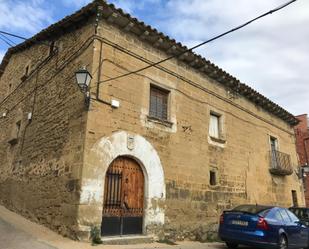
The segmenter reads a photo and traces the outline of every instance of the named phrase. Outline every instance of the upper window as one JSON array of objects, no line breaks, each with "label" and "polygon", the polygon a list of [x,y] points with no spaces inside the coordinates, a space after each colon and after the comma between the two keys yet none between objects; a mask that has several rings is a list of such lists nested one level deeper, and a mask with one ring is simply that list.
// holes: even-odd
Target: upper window
[{"label": "upper window", "polygon": [[210,115],[210,119],[209,132],[210,137],[219,138],[220,136],[220,116],[216,114],[211,113]]},{"label": "upper window", "polygon": [[157,118],[161,120],[167,120],[168,118],[168,101],[169,91],[166,90],[152,85],[150,87],[150,102],[149,115],[152,117]]},{"label": "upper window", "polygon": [[30,73],[31,66],[29,61],[27,65],[26,63],[26,67],[25,65],[23,76],[21,78],[22,81],[26,80]]},{"label": "upper window", "polygon": [[18,138],[20,134],[21,125],[21,121],[17,121],[19,122],[16,122],[15,131],[15,137]]},{"label": "upper window", "polygon": [[28,76],[29,75],[30,65],[27,65],[25,69],[25,74],[23,75]]},{"label": "upper window", "polygon": [[53,54],[55,50],[55,42],[53,41],[51,41],[49,48],[49,56],[53,55]]},{"label": "upper window", "polygon": [[271,150],[273,151],[277,151],[278,149],[278,139],[274,137],[271,136],[270,138]]}]

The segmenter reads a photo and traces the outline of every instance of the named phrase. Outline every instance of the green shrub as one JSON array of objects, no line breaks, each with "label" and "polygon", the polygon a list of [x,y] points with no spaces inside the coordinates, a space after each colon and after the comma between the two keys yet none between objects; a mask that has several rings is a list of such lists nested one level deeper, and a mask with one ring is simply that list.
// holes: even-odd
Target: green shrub
[{"label": "green shrub", "polygon": [[92,245],[102,244],[103,243],[101,239],[101,229],[97,227],[91,227],[90,236],[92,243]]}]

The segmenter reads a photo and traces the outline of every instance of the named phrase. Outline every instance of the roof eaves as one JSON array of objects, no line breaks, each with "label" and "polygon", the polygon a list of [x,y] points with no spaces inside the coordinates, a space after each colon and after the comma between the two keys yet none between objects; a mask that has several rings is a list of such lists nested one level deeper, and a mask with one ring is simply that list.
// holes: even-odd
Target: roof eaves
[{"label": "roof eaves", "polygon": [[[0,79],[12,54],[28,47],[37,42],[51,37],[59,32],[64,32],[62,27],[69,28],[76,22],[82,20],[87,16],[94,14],[98,5],[105,7],[104,10],[109,9],[111,13],[115,13],[127,19],[142,30],[142,35],[146,31],[153,36],[157,37],[157,43],[152,43],[153,46],[162,50],[170,54],[178,54],[187,51],[187,47],[159,31],[133,17],[119,8],[116,8],[114,4],[109,4],[102,0],[94,0],[94,1],[73,14],[68,16],[56,23],[43,30],[31,38],[20,44],[8,50],[0,66]],[[209,77],[217,81],[223,85],[245,97],[250,101],[266,110],[293,126],[298,124],[298,119],[293,115],[244,83],[242,83],[236,78],[226,72],[208,60],[192,51],[188,51],[184,55],[179,57],[178,59],[195,69],[206,74]],[[163,48],[160,44],[159,40],[162,40],[170,46],[167,48]]]},{"label": "roof eaves", "polygon": [[77,22],[78,22],[84,19],[95,12],[96,7],[100,1],[99,0],[95,0],[71,15],[65,17],[56,23],[51,25],[45,29],[42,30],[38,33],[32,37],[17,45],[8,49],[1,63],[0,68],[0,79],[12,55],[29,47],[34,44],[41,43],[42,45],[42,41],[49,39],[60,32],[61,33],[66,32],[62,29],[64,28],[68,29]]},{"label": "roof eaves", "polygon": [[[184,62],[195,69],[202,71],[209,77],[212,78],[240,94],[255,104],[259,106],[283,120],[292,126],[297,125],[299,121],[290,113],[266,97],[250,87],[244,83],[242,83],[236,78],[231,75],[208,60],[197,54],[192,51],[187,51],[188,57],[193,58],[193,61],[187,61],[184,59],[178,58],[183,62]],[[171,45],[176,47],[178,49],[174,49],[174,53],[181,52],[188,50],[188,48],[182,44],[167,36],[148,25],[131,16],[130,14],[126,13],[120,8],[116,8],[114,4],[106,4],[111,10],[127,18],[132,22],[139,26],[143,30],[148,31],[148,33],[158,36],[158,39],[162,39],[171,43]],[[199,63],[193,64],[194,61],[203,63]],[[165,52],[169,52],[166,49]]]}]

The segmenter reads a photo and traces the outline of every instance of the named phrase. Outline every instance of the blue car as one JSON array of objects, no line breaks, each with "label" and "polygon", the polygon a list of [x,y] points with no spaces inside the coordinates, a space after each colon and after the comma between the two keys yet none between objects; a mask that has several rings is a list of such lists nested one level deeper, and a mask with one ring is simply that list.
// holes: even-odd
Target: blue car
[{"label": "blue car", "polygon": [[295,215],[287,209],[278,207],[255,205],[241,205],[229,211],[224,211],[220,218],[219,236],[226,244],[228,248],[235,248],[239,245],[246,245],[261,248],[276,248],[280,249],[293,248],[308,248],[309,235],[307,227],[301,223]]}]

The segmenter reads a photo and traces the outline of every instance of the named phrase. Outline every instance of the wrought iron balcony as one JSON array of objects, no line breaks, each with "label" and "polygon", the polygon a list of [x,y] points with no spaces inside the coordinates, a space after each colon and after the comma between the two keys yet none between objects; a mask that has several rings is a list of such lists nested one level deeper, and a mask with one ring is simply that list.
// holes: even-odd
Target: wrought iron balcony
[{"label": "wrought iron balcony", "polygon": [[291,163],[291,159],[290,155],[276,150],[272,150],[269,154],[270,154],[270,173],[277,175],[285,176],[286,175],[291,175],[293,172],[292,164]]}]

